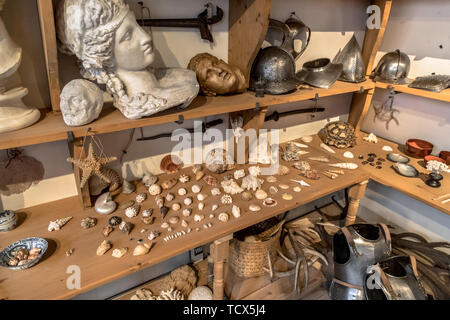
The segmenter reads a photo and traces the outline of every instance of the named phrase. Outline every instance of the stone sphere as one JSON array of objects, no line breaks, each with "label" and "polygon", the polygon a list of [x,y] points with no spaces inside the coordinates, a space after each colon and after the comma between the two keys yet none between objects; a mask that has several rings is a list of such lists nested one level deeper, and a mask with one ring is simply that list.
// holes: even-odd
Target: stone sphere
[{"label": "stone sphere", "polygon": [[192,290],[192,291],[189,295],[188,300],[213,300],[213,295],[212,290],[205,286],[200,286],[196,288]]}]

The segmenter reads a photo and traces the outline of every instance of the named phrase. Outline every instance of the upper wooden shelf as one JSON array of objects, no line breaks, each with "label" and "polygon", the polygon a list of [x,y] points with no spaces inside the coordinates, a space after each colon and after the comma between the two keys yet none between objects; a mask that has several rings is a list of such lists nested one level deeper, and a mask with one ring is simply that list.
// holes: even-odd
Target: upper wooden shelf
[{"label": "upper wooden shelf", "polygon": [[374,83],[369,80],[362,83],[356,84],[337,81],[330,89],[302,88],[293,93],[284,95],[267,95],[262,98],[258,98],[251,92],[229,96],[208,97],[198,96],[188,108],[181,110],[175,108],[144,119],[134,120],[127,120],[118,109],[105,107],[98,120],[85,126],[77,127],[70,127],[65,124],[60,114],[53,113],[49,110],[42,110],[41,120],[33,126],[13,132],[0,134],[0,150],[37,144],[58,141],[67,139],[67,132],[73,132],[75,138],[85,136],[90,128],[92,133],[100,134],[174,122],[179,120],[179,116],[183,116],[186,120],[251,109],[255,108],[258,102],[262,108],[274,105],[311,99],[317,95],[323,97],[355,92],[359,91],[362,87],[366,90],[374,88]]},{"label": "upper wooden shelf", "polygon": [[399,85],[380,82],[376,82],[375,85],[376,88],[390,89],[394,88],[395,91],[409,94],[426,98],[443,101],[450,102],[450,88],[446,89],[439,93],[420,89],[412,88],[408,87],[408,85]]}]

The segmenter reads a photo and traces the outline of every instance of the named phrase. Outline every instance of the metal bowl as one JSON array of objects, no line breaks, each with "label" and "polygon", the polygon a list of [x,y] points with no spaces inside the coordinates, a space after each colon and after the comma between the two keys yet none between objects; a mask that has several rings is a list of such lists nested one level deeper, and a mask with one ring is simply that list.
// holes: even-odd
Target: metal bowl
[{"label": "metal bowl", "polygon": [[418,170],[414,167],[408,164],[400,163],[396,163],[392,166],[396,172],[401,175],[407,177],[417,177],[419,174]]},{"label": "metal bowl", "polygon": [[398,163],[407,163],[411,160],[409,158],[400,154],[396,153],[390,153],[387,155],[387,159],[393,162]]},{"label": "metal bowl", "polygon": [[[24,270],[30,268],[38,263],[46,251],[48,247],[48,243],[45,239],[39,238],[29,238],[20,240],[10,245],[6,248],[0,252],[0,266],[10,269],[15,270]],[[27,263],[20,266],[10,266],[8,263],[10,259],[14,258],[12,254],[13,252],[21,249],[25,249],[29,251],[36,248],[40,248],[41,252],[36,259],[32,260]]]}]

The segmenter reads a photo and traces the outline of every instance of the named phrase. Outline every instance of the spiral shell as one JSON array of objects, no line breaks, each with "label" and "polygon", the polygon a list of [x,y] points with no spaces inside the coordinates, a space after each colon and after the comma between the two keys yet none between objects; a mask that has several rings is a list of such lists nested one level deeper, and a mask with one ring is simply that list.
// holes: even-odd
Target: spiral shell
[{"label": "spiral shell", "polygon": [[125,210],[125,214],[128,218],[132,218],[137,216],[139,213],[141,207],[139,206],[141,205],[133,205],[135,206],[130,207]]},{"label": "spiral shell", "polygon": [[229,218],[230,218],[229,214],[225,213],[220,213],[218,217],[219,221],[224,222],[228,222]]},{"label": "spiral shell", "polygon": [[153,196],[155,196],[161,194],[162,191],[160,186],[156,184],[154,184],[149,187],[149,193]]}]

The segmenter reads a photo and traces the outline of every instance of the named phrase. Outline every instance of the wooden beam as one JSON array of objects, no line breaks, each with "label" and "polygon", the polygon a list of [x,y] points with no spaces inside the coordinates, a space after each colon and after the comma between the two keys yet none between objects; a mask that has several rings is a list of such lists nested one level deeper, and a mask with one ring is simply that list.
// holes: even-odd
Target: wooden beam
[{"label": "wooden beam", "polygon": [[228,62],[233,65],[241,69],[245,76],[248,87],[252,64],[258,53],[265,38],[268,29],[271,0],[229,0],[229,47]]},{"label": "wooden beam", "polygon": [[356,136],[359,136],[360,131],[362,122],[367,114],[371,104],[374,92],[374,89],[370,89],[360,93],[354,93],[349,116],[348,122],[354,126]]},{"label": "wooden beam", "polygon": [[345,226],[348,226],[354,224],[357,216],[360,201],[364,196],[369,180],[367,180],[349,188],[349,205],[346,219],[345,224]]},{"label": "wooden beam", "polygon": [[60,89],[59,76],[58,57],[56,37],[55,22],[52,0],[37,0],[43,45],[45,56],[50,96],[53,111],[59,113],[60,111]]},{"label": "wooden beam", "polygon": [[213,242],[211,246],[211,254],[213,258],[214,264],[214,269],[213,296],[214,300],[223,300],[224,294],[224,268],[225,262],[228,258],[229,252],[229,241],[233,239],[233,235],[231,234]]},{"label": "wooden beam", "polygon": [[[88,183],[81,189],[81,170],[73,165],[76,184],[78,195],[78,197],[83,208],[88,208],[92,207],[92,204],[90,196],[89,183]],[[86,157],[86,153],[84,148],[83,139],[85,138],[77,138],[72,142],[68,141],[70,155],[74,158],[84,159]]]}]

